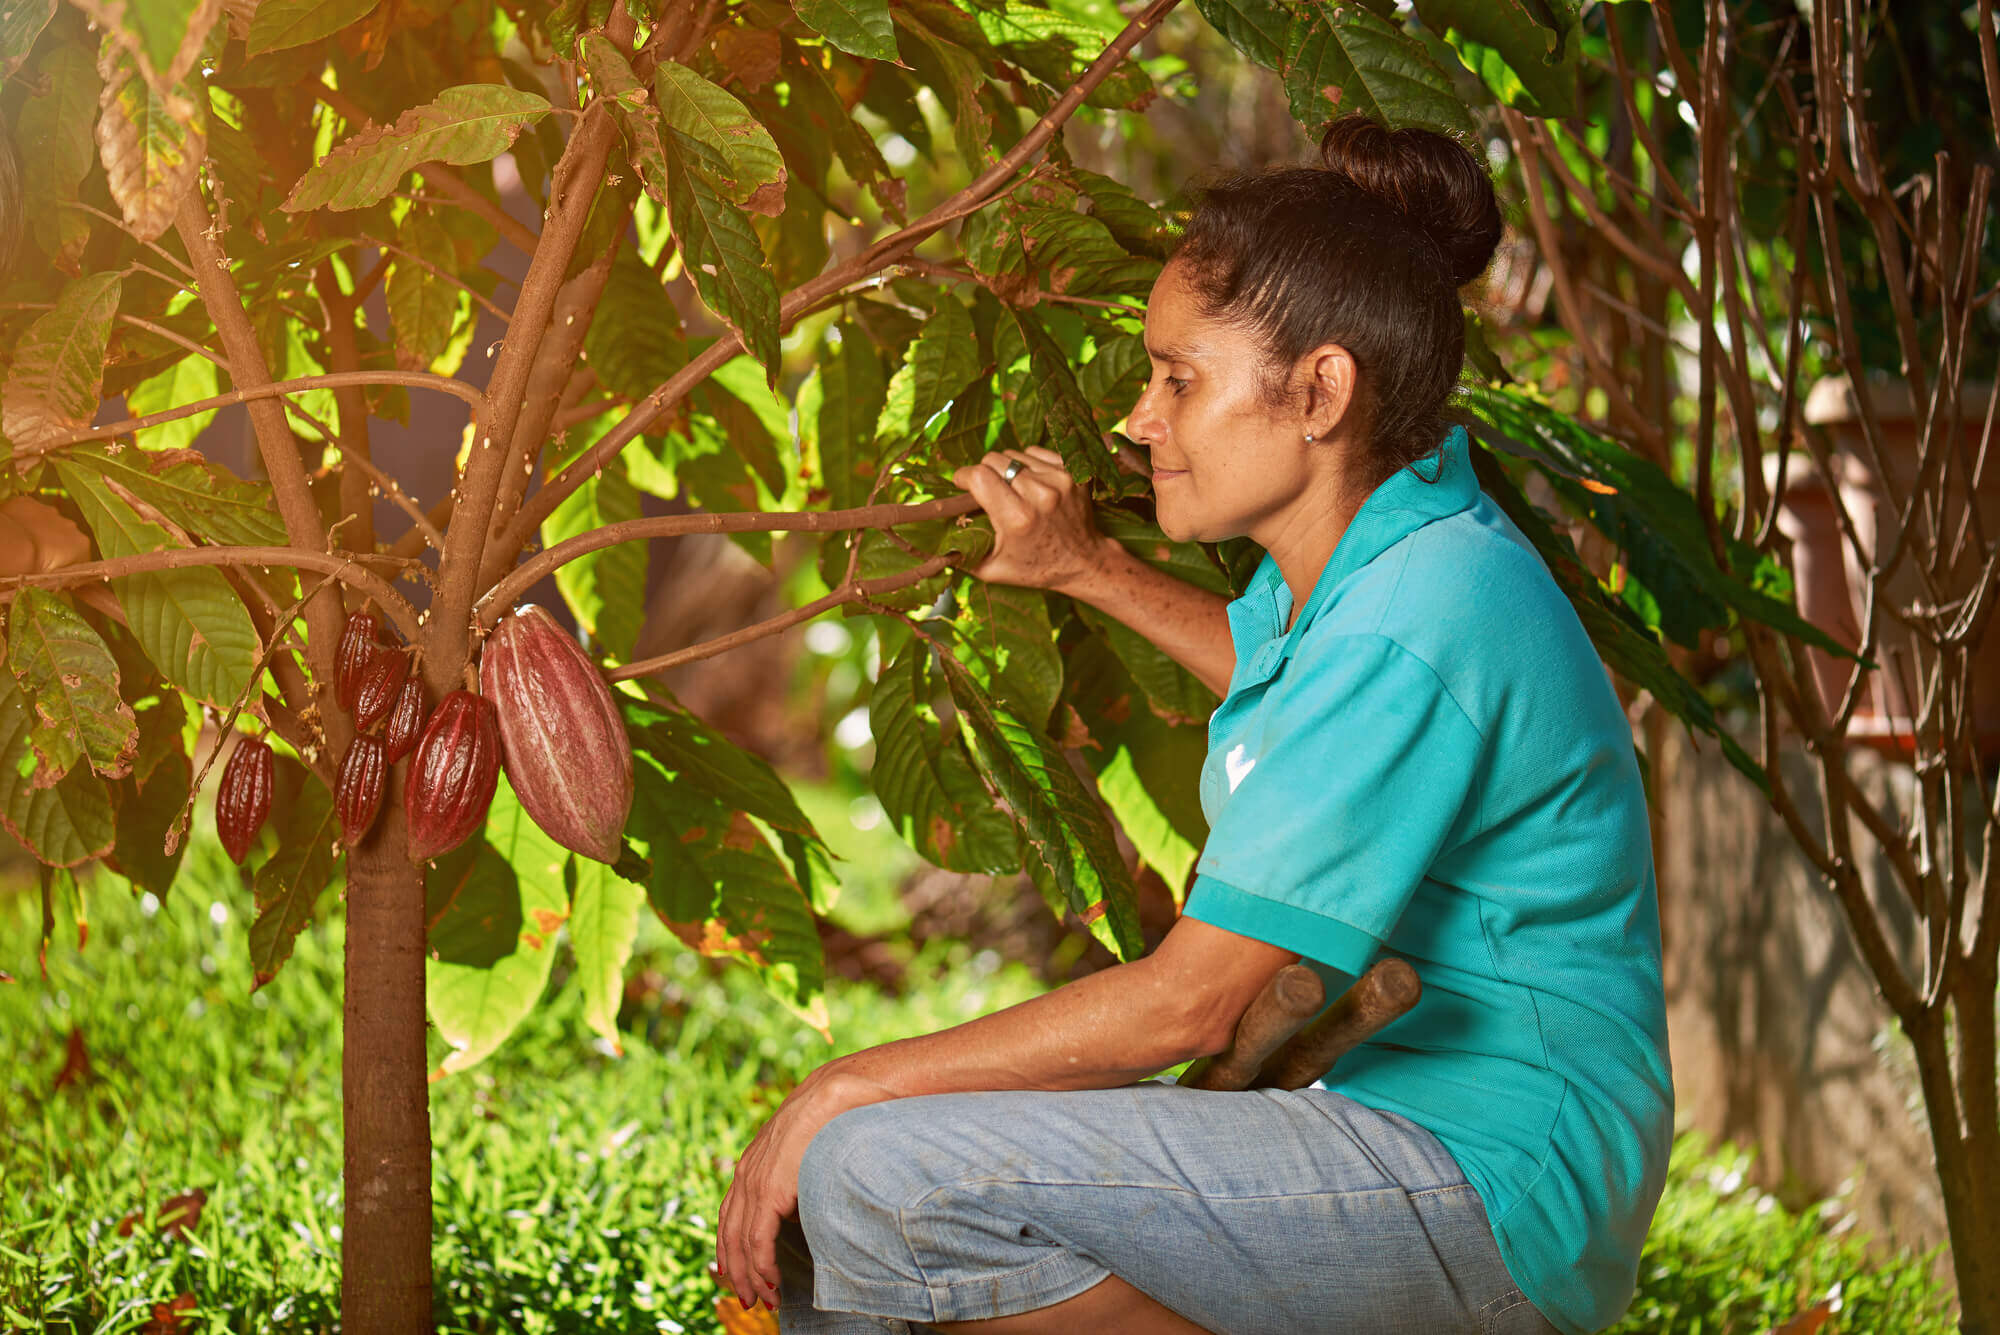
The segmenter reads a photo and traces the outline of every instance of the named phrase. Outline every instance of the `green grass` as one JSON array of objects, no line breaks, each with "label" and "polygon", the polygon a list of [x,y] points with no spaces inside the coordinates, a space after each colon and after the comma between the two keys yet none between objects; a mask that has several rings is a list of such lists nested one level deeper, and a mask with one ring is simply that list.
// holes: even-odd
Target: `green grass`
[{"label": "green grass", "polygon": [[[197,843],[175,894],[155,911],[119,892],[92,897],[92,945],[52,947],[48,984],[35,979],[33,896],[0,897],[0,963],[22,980],[0,991],[0,1328],[128,1333],[144,1326],[153,1304],[194,1293],[190,1330],[321,1331],[336,1317],[340,1212],[339,923],[302,934],[293,960],[272,986],[251,995],[243,919],[248,897],[212,847]],[[837,1050],[791,1019],[740,969],[716,969],[648,927],[635,965],[626,1056],[610,1057],[586,1035],[573,990],[561,988],[490,1061],[432,1086],[438,1323],[445,1332],[713,1331],[712,1224],[729,1160],[768,1110],[766,1086],[786,1086],[831,1054],[956,1023],[1040,991],[1028,970],[935,941],[913,958],[911,991],[900,999],[836,980],[828,994]],[[1842,1334],[1942,1335],[1951,1329],[1921,1260],[1869,1261],[1856,1240],[1829,1238],[1819,1214],[1791,1215],[1742,1185],[1741,1156],[1683,1141],[1643,1268],[1641,1294],[1619,1332],[1761,1333],[1840,1287]],[[209,1194],[198,1226],[184,1242],[160,1236],[150,1215],[122,1236],[119,1221],[196,1186]],[[53,1091],[71,1029],[82,1031],[95,1078]]]}]

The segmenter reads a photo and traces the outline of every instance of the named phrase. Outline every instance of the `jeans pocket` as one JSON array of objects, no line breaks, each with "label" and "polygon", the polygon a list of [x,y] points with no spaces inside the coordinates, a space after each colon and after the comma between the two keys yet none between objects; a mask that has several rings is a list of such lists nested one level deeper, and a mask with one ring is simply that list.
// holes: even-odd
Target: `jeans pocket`
[{"label": "jeans pocket", "polygon": [[1519,1287],[1515,1285],[1498,1295],[1481,1308],[1478,1316],[1480,1335],[1540,1335],[1553,1330]]}]

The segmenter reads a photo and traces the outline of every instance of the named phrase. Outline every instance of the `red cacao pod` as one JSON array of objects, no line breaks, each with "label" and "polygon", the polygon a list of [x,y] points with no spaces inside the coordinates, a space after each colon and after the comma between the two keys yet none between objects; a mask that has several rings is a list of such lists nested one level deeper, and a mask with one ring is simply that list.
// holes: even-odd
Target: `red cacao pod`
[{"label": "red cacao pod", "polygon": [[403,793],[411,859],[422,863],[453,849],[480,827],[497,786],[502,746],[493,704],[475,692],[460,689],[447,694],[426,724],[416,745]]},{"label": "red cacao pod", "polygon": [[274,760],[271,748],[261,740],[245,738],[238,742],[225,766],[218,786],[215,810],[216,830],[225,850],[234,861],[240,864],[270,813],[274,776]]},{"label": "red cacao pod", "polygon": [[362,673],[353,698],[352,715],[356,732],[368,733],[389,714],[409,673],[411,656],[405,648],[380,648],[375,652]]},{"label": "red cacao pod", "polygon": [[552,839],[581,854],[609,864],[617,861],[634,790],[631,748],[619,710],[596,665],[544,608],[530,604],[518,608],[489,635],[481,655],[481,692],[495,704],[507,775],[524,809]]},{"label": "red cacao pod", "polygon": [[423,684],[415,677],[410,677],[403,683],[388,717],[383,736],[386,758],[390,765],[400,761],[416,744],[426,717]]},{"label": "red cacao pod", "polygon": [[337,645],[334,689],[336,705],[343,711],[351,711],[363,676],[379,648],[380,622],[374,612],[356,611],[348,617]]},{"label": "red cacao pod", "polygon": [[349,848],[360,842],[375,822],[387,783],[389,767],[384,744],[379,738],[358,734],[350,744],[339,769],[336,784],[336,806],[342,829],[341,842]]}]

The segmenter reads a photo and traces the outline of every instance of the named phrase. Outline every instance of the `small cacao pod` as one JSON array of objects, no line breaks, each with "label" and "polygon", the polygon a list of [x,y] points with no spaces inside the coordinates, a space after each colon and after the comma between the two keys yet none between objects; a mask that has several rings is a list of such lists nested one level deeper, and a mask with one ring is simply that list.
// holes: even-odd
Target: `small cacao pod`
[{"label": "small cacao pod", "polygon": [[385,726],[383,738],[387,762],[393,764],[401,760],[415,745],[425,721],[424,689],[421,681],[414,676],[406,679],[397,695]]},{"label": "small cacao pod", "polygon": [[459,689],[446,695],[423,729],[416,746],[403,791],[411,859],[422,863],[453,849],[480,827],[495,791],[500,767],[500,736],[492,703],[473,691]]},{"label": "small cacao pod", "polygon": [[386,787],[389,765],[382,739],[363,734],[354,738],[343,758],[336,780],[336,806],[342,829],[341,842],[350,848],[359,843],[375,822]]},{"label": "small cacao pod", "polygon": [[364,669],[353,698],[352,709],[353,722],[357,732],[367,733],[389,714],[409,673],[410,657],[408,650],[401,648],[378,648]]},{"label": "small cacao pod", "polygon": [[348,617],[337,646],[334,689],[336,705],[343,711],[351,711],[363,676],[379,647],[380,619],[371,611],[356,611]]},{"label": "small cacao pod", "polygon": [[215,809],[216,831],[231,860],[240,864],[270,813],[274,776],[274,760],[271,748],[261,740],[245,738],[238,742],[224,768],[218,787]]},{"label": "small cacao pod", "polygon": [[545,608],[530,604],[516,609],[488,637],[481,656],[480,688],[496,709],[505,767],[522,806],[550,838],[580,854],[607,863],[616,863],[635,790],[631,749],[619,710],[597,667]]}]

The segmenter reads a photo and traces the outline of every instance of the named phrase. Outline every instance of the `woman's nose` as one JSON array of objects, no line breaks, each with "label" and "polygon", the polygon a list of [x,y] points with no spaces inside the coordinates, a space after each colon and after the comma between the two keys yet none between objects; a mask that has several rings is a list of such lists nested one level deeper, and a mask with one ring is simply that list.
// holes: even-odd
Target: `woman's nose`
[{"label": "woman's nose", "polygon": [[1157,445],[1164,435],[1165,425],[1156,408],[1157,403],[1155,386],[1150,383],[1128,415],[1125,434],[1135,442],[1150,447]]}]

